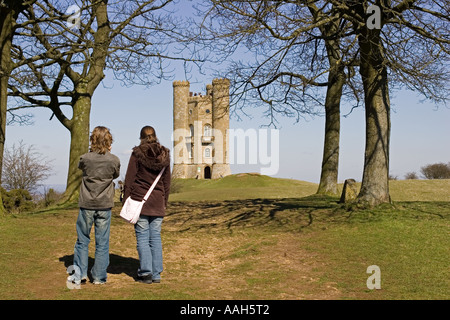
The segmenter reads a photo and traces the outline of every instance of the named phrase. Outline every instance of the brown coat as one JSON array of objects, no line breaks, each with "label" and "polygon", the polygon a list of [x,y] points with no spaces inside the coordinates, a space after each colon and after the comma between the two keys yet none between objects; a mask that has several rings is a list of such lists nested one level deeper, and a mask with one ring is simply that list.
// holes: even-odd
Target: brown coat
[{"label": "brown coat", "polygon": [[170,188],[171,177],[170,166],[170,151],[158,143],[146,143],[134,148],[130,158],[126,174],[124,186],[124,192],[123,203],[130,195],[133,200],[142,200],[150,187],[162,169],[166,168],[163,174],[154,189],[152,193],[144,205],[140,214],[150,216],[156,216],[160,217],[165,216],[165,209],[168,203]]}]

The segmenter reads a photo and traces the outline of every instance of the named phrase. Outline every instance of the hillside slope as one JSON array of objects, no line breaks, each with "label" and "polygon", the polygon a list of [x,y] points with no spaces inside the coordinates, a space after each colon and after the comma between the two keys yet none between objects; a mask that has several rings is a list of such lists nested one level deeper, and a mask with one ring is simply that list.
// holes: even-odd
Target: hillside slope
[{"label": "hillside slope", "polygon": [[[308,196],[316,193],[318,185],[314,183],[290,179],[275,178],[258,174],[246,173],[242,173],[228,176],[222,179],[210,180],[182,179],[175,179],[173,182],[175,191],[170,196],[170,201],[218,201],[244,199],[267,198],[295,198]],[[393,201],[450,201],[450,179],[444,180],[402,180],[390,181],[390,192]],[[339,184],[340,192],[343,184]]]},{"label": "hillside slope", "polygon": [[221,179],[211,180],[181,179],[174,180],[175,188],[178,192],[170,194],[170,201],[190,201],[215,200],[220,201],[224,200],[268,198],[304,197],[315,193],[317,189],[317,184],[297,180],[274,178],[262,175],[248,173],[250,174],[238,174],[225,177]]}]

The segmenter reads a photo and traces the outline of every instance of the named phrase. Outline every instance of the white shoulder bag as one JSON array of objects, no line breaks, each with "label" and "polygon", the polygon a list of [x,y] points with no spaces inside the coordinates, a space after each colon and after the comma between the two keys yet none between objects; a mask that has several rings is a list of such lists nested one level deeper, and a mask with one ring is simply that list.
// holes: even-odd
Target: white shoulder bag
[{"label": "white shoulder bag", "polygon": [[142,208],[145,203],[164,172],[165,168],[163,168],[153,183],[144,197],[142,201],[133,200],[130,196],[127,198],[121,210],[120,215],[121,217],[130,223],[134,224],[138,221]]}]

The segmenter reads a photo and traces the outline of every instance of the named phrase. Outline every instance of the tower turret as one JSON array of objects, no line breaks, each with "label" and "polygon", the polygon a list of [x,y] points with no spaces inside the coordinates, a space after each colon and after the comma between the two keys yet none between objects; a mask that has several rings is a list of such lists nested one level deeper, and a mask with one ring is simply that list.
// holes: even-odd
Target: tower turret
[{"label": "tower turret", "polygon": [[214,149],[215,147],[214,162],[214,168],[212,178],[219,178],[231,174],[228,156],[228,148],[229,144],[228,140],[229,118],[230,96],[229,92],[230,86],[230,81],[227,79],[214,79],[212,82],[212,107],[213,129],[213,134],[215,138]]},{"label": "tower turret", "polygon": [[186,178],[187,173],[188,153],[186,146],[186,137],[188,136],[187,131],[189,130],[188,121],[188,101],[190,85],[188,81],[173,81],[173,138],[174,148],[173,152],[174,160],[174,166],[172,175],[176,178]]}]

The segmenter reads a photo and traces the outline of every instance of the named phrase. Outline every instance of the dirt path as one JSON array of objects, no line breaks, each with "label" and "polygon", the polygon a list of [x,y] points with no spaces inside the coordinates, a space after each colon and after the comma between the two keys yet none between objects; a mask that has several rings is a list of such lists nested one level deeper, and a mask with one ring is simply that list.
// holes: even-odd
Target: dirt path
[{"label": "dirt path", "polygon": [[[14,286],[18,293],[14,298],[50,299],[211,299],[338,299],[342,296],[335,284],[323,280],[324,258],[304,248],[310,236],[304,233],[283,231],[276,226],[283,226],[283,216],[278,215],[276,209],[282,206],[289,216],[289,204],[271,203],[257,199],[244,202],[203,203],[187,204],[178,203],[171,206],[169,214],[164,220],[162,232],[165,270],[162,275],[162,284],[148,286],[135,282],[134,277],[139,264],[133,227],[122,221],[118,216],[118,209],[113,210],[115,217],[111,226],[110,257],[111,262],[108,271],[108,283],[104,286],[84,285],[81,290],[69,290],[66,286],[66,270],[73,262],[75,212],[67,212],[40,222],[41,228],[49,228],[57,220],[61,230],[50,239],[46,248],[35,248],[43,251],[42,258],[34,265],[33,274]],[[296,225],[308,225],[309,219],[307,214],[298,220]],[[95,244],[93,239],[90,248],[91,266],[93,262]],[[67,235],[62,240],[60,234]]]}]

